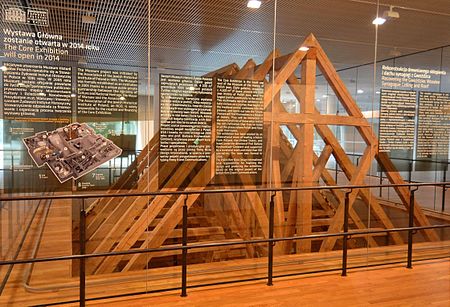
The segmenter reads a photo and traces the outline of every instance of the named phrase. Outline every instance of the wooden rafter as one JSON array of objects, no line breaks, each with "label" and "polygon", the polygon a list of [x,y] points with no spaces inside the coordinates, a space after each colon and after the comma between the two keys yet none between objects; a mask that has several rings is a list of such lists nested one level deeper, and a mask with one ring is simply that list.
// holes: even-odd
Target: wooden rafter
[{"label": "wooden rafter", "polygon": [[[276,49],[259,66],[250,58],[241,69],[234,63],[204,75],[212,77],[259,80],[266,82],[263,100],[265,125],[269,127],[270,135],[266,141],[263,181],[277,187],[290,178],[294,187],[316,185],[321,180],[327,185],[337,184],[325,166],[332,154],[351,184],[362,186],[375,157],[385,170],[391,183],[403,183],[403,180],[386,154],[378,152],[378,140],[370,124],[365,118],[314,36],[310,35],[301,45],[310,47],[308,51],[297,51],[282,57]],[[121,199],[115,207],[110,199],[97,201],[88,220],[88,250],[96,252],[112,250],[122,250],[132,248],[138,242],[142,242],[141,247],[159,247],[172,235],[181,218],[181,209],[184,203],[190,208],[199,200],[199,194],[187,197],[158,196],[151,199],[135,197]],[[275,200],[275,236],[306,235],[312,233],[313,227],[328,227],[328,233],[341,231],[343,223],[344,195],[342,191],[333,189],[327,194],[317,191],[298,191],[287,194],[277,193]],[[175,171],[158,167],[157,146],[159,139],[157,135],[144,149],[143,155],[139,155],[134,166],[141,178],[135,187],[140,191],[155,190],[159,177],[168,179],[163,191],[175,191],[184,183],[187,190],[204,190],[214,177],[215,154],[213,150],[211,159],[199,168],[197,164],[192,162],[179,163]],[[257,236],[268,237],[267,193],[246,192],[239,195],[227,194],[207,198],[221,203],[217,212],[229,212],[232,230],[242,239],[247,240]],[[349,116],[321,115],[315,107],[315,79],[318,67],[347,112]],[[367,146],[358,166],[353,164],[328,125],[354,126],[361,135]],[[359,229],[367,228],[352,205],[359,199],[367,205],[384,227],[392,228],[393,224],[376,198],[369,189],[354,189],[350,195],[350,217],[353,226]],[[126,260],[123,271],[145,268],[153,256],[138,254],[130,257],[93,258],[88,264],[88,272],[102,273],[115,271],[122,260]],[[300,113],[292,114],[287,112],[281,102],[280,91],[286,83],[300,104]],[[295,148],[290,147],[279,132],[282,125],[286,126],[297,141]],[[323,139],[325,146],[318,157],[313,151],[314,131]],[[256,188],[255,178],[241,173],[238,177],[244,188]],[[127,191],[126,184],[131,180],[132,170],[127,170],[126,175],[116,186],[118,192]],[[418,225],[423,226],[430,224],[418,205],[414,215]],[[323,239],[319,251],[331,250],[335,246],[336,238]],[[311,241],[296,243],[296,252],[311,252]],[[276,253],[291,253],[293,244],[287,242],[276,246]],[[396,188],[397,193],[407,207],[409,199],[408,188]],[[264,249],[257,250],[250,245],[245,248],[248,257],[265,253]],[[395,244],[402,244],[403,240],[398,233],[389,233]],[[434,230],[426,230],[425,235],[430,240],[437,240],[437,235]],[[313,220],[317,210],[326,214],[326,218]],[[366,239],[370,247],[378,244],[372,236]],[[296,77],[295,72],[300,65],[301,69],[300,82]],[[218,131],[213,119],[213,136]],[[156,225],[152,231],[148,231],[149,225]],[[214,258],[213,252],[205,260]],[[213,149],[216,139],[212,136]],[[286,162],[280,157],[288,157]],[[288,205],[285,213],[285,201]]]}]

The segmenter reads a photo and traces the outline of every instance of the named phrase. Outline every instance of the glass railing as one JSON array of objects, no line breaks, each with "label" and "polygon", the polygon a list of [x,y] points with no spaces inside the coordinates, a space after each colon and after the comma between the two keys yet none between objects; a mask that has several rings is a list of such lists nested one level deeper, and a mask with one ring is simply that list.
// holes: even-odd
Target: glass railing
[{"label": "glass railing", "polygon": [[[3,254],[0,262],[2,282],[0,301],[20,304],[31,301],[35,304],[48,304],[78,302],[83,306],[86,301],[118,296],[178,289],[186,297],[188,288],[252,280],[264,280],[271,286],[277,277],[328,271],[340,271],[342,276],[347,275],[349,269],[368,266],[401,263],[411,269],[413,261],[448,257],[450,236],[448,216],[439,217],[439,212],[427,213],[417,204],[416,191],[430,187],[447,187],[450,182],[372,185],[353,185],[276,188],[166,191],[139,193],[53,195],[1,197],[0,203],[11,206],[21,203],[34,214],[22,225],[25,232],[15,254]],[[288,216],[281,216],[280,198],[289,193],[307,193],[322,195],[332,205],[306,209],[303,220],[292,221],[288,210]],[[363,200],[371,189],[396,189],[403,198],[403,208],[392,204],[381,207],[379,198],[369,198],[367,208],[361,205],[359,194]],[[69,235],[57,227],[72,220]]]}]

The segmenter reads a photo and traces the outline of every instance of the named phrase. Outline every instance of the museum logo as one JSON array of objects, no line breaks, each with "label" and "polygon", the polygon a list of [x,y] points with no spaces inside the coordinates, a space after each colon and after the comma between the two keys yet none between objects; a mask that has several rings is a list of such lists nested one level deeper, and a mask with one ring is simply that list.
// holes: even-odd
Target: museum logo
[{"label": "museum logo", "polygon": [[48,11],[44,9],[38,9],[23,7],[11,7],[4,10],[4,21],[6,22],[24,24],[28,24],[42,26],[49,26],[48,17]]}]

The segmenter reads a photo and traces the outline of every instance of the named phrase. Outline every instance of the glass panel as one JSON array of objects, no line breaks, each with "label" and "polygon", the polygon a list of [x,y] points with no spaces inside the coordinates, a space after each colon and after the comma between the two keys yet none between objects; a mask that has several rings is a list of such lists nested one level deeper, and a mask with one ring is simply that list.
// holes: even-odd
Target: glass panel
[{"label": "glass panel", "polygon": [[[276,44],[282,55],[304,51],[306,55],[296,64],[301,66],[291,73],[291,78],[287,80],[289,92],[281,91],[281,99],[288,113],[298,113],[297,117],[285,115],[272,107],[273,117],[281,126],[284,139],[289,140],[279,145],[287,147],[280,157],[282,186],[295,187],[317,185],[362,184],[365,176],[357,173],[360,157],[365,151],[366,145],[358,130],[350,122],[357,113],[358,105],[364,111],[371,109],[371,91],[373,74],[365,74],[359,67],[351,68],[357,64],[366,63],[372,60],[368,51],[373,49],[374,43],[373,26],[368,22],[375,12],[374,7],[357,3],[331,3],[330,1],[308,2],[277,1],[277,15]],[[283,192],[284,209],[286,218],[285,234],[300,236],[312,234],[330,234],[342,231],[343,221],[345,191],[340,189],[325,189],[318,191]],[[325,270],[339,270],[342,266],[343,237],[329,237],[317,239],[277,243],[277,247],[281,249],[275,258],[275,275],[283,275],[289,264],[289,274]],[[366,217],[368,204],[351,196],[351,213],[349,230],[366,230],[370,225]],[[366,264],[366,239],[355,236],[348,243],[352,249],[349,260],[350,265]],[[280,59],[279,69],[283,67],[281,63],[292,66],[295,59],[285,56]],[[341,18],[344,11],[359,12],[344,22]],[[330,19],[326,8],[331,5],[339,18]],[[366,160],[362,172],[368,173],[371,165]],[[363,36],[364,43],[358,44],[354,40]],[[341,29],[338,34],[332,28],[338,25]],[[298,12],[294,19],[290,13],[294,11]],[[343,54],[353,54],[344,59]],[[277,184],[277,179],[273,175],[272,180]],[[356,24],[359,32],[353,32]],[[283,262],[286,257],[289,261]]]},{"label": "glass panel", "polygon": [[[158,165],[159,181],[151,190],[256,188],[267,184],[270,173],[270,121],[266,117],[271,97],[266,98],[270,86],[266,85],[272,61],[268,56],[274,49],[273,43],[274,11],[276,1],[263,2],[259,9],[248,8],[246,1],[187,1],[152,1],[150,12],[150,86],[155,89],[154,95],[155,99],[154,111],[159,119],[155,126],[160,132]],[[192,195],[187,202],[187,243],[192,244],[225,242],[229,243],[268,237],[267,194],[249,193]],[[188,255],[188,285],[191,286],[266,276],[267,246],[228,245],[217,247],[190,249]],[[182,240],[181,212],[185,197],[172,197],[173,202],[163,208],[168,210],[148,233],[147,247],[181,246]],[[153,284],[151,276],[160,276],[159,281],[163,287],[167,284],[173,285],[173,281],[179,282],[181,270],[181,251],[173,251],[164,256],[152,258],[149,265],[149,285]],[[256,265],[259,269],[257,275],[254,270]],[[150,208],[157,203],[151,201]]]},{"label": "glass panel", "polygon": [[[439,13],[427,14],[423,12],[413,12],[408,8],[401,12],[395,6],[390,8],[380,5],[380,12],[389,9],[384,13],[387,18],[386,24],[380,27],[377,50],[380,60],[376,71],[377,75],[376,93],[379,105],[379,120],[373,121],[377,125],[380,142],[380,152],[392,161],[392,165],[386,169],[387,163],[379,160],[378,172],[382,171],[385,179],[379,178],[381,182],[387,183],[387,179],[398,181],[402,179],[408,182],[438,182],[445,180],[444,173],[448,164],[448,117],[444,111],[449,102],[446,90],[447,85],[445,81],[448,71],[444,63],[444,47],[411,54],[399,47],[405,43],[404,36],[395,34],[391,28],[395,26],[400,31],[407,28],[416,38],[430,35],[430,27],[415,32],[415,26],[408,24],[408,20],[420,20],[434,26],[444,19]],[[422,226],[446,223],[444,216],[439,213],[442,209],[442,188],[433,186],[423,186],[415,192],[415,211],[414,226]],[[394,227],[407,227],[409,223],[410,192],[408,188],[386,188],[379,192],[382,208]],[[378,246],[370,249],[369,264],[377,264],[380,260],[376,255],[384,255],[384,263],[406,261],[408,232],[401,233],[375,238]],[[431,258],[442,253],[441,247],[447,230],[431,230],[418,231],[412,236],[414,243],[413,260]],[[372,224],[379,225],[380,221],[372,215]],[[387,57],[393,57],[387,60],[381,60]],[[441,28],[436,26],[437,32]],[[377,208],[372,206],[373,212]],[[399,13],[394,15],[392,11]]]},{"label": "glass panel", "polygon": [[[2,200],[0,204],[0,261],[8,260],[77,255],[81,253],[126,253],[121,255],[93,257],[84,262],[78,259],[0,266],[0,276],[7,284],[1,291],[0,304],[48,304],[75,301],[79,298],[79,280],[85,267],[87,299],[182,288],[182,245],[209,245],[190,249],[186,258],[188,286],[267,278],[269,243],[237,244],[247,240],[265,240],[272,235],[276,238],[343,233],[345,198],[349,195],[348,230],[355,233],[348,237],[320,237],[281,241],[274,244],[273,276],[282,276],[341,269],[343,249],[347,242],[349,268],[399,262],[406,263],[408,232],[386,233],[385,228],[408,227],[409,188],[379,187],[349,190],[345,185],[448,181],[449,139],[450,46],[442,46],[448,30],[448,16],[423,1],[407,4],[392,0],[391,6],[371,1],[249,1],[243,0],[53,1],[6,1],[1,1],[1,50],[0,187],[3,197],[67,196],[58,199]],[[416,192],[415,226],[446,224],[450,205],[446,186],[421,186]],[[414,233],[414,260],[448,256],[448,228]],[[292,188],[297,191],[233,191],[201,194],[207,190]],[[388,17],[385,24],[374,27],[372,20],[376,17]],[[148,192],[169,193],[165,195],[143,195]],[[189,197],[179,191],[195,191]],[[183,230],[183,215],[186,210],[186,226]],[[85,195],[83,200],[72,195]]]}]

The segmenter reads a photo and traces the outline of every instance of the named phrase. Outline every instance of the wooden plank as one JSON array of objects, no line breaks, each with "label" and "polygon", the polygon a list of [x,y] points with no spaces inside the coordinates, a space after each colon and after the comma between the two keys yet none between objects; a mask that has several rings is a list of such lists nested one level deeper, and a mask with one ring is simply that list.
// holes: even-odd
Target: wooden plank
[{"label": "wooden plank", "polygon": [[370,126],[366,119],[362,118],[356,118],[348,116],[327,115],[317,114],[319,113],[311,114],[291,113],[283,112],[279,112],[273,115],[272,112],[264,112],[264,121],[269,122],[272,120],[280,124],[302,124],[306,123],[320,125],[328,125],[351,126]]},{"label": "wooden plank", "polygon": [[[359,117],[363,117],[362,113],[343,82],[338,75],[327,56],[319,44],[315,39],[314,44],[318,51],[318,64],[326,79],[333,89],[346,110],[352,116]],[[390,168],[392,174],[388,176],[388,178],[392,184],[401,184],[405,182],[393,165],[387,155],[377,152],[376,158],[384,169]],[[369,144],[375,143],[377,139],[373,131],[370,127],[359,127],[358,130],[365,141]],[[430,225],[429,221],[419,208],[415,216],[418,225],[422,226],[426,226]],[[396,190],[406,207],[409,202],[408,192],[407,188],[397,188]],[[440,240],[435,230],[430,229],[425,231],[425,234],[429,240],[435,241]]]},{"label": "wooden plank", "polygon": [[[171,195],[163,195],[159,196],[156,196],[136,221],[131,226],[117,244],[112,250],[119,251],[131,248],[148,226],[158,215],[171,198]],[[185,162],[180,166],[162,191],[177,191],[179,188],[172,188],[171,185],[178,186],[185,180],[196,164],[195,162]],[[96,269],[95,273],[102,273],[114,270],[115,265],[117,265],[119,257],[109,257],[105,258],[101,257],[91,258],[87,265],[94,270]],[[106,238],[95,250],[95,252],[111,249],[115,242],[115,240],[109,240]]]},{"label": "wooden plank", "polygon": [[275,50],[271,52],[268,56],[263,62],[263,63],[255,67],[254,73],[253,76],[253,80],[257,80],[261,81],[265,79],[266,75],[268,74],[272,67],[273,63],[273,58],[279,56],[279,52],[276,48]]},{"label": "wooden plank", "polygon": [[[111,224],[116,224],[117,219],[121,217],[123,213],[133,202],[129,202],[135,198],[131,197],[129,201],[123,198],[109,198],[105,205],[105,210],[103,210],[87,225],[86,236],[89,240],[93,237],[95,233],[103,233],[100,229],[106,221]],[[157,181],[153,179],[158,177],[158,162],[156,158],[144,168],[144,174],[140,177],[145,179],[138,180],[137,185],[131,191],[143,192],[153,190],[150,188],[157,186]],[[150,154],[157,156],[158,147],[152,149]],[[126,193],[131,190],[119,190],[123,193]],[[156,181],[149,184],[148,180]],[[148,176],[144,175],[148,173]],[[111,221],[112,218],[115,221]]]},{"label": "wooden plank", "polygon": [[[147,208],[139,218],[131,227],[118,244],[116,248],[122,245],[130,247],[135,243],[130,244],[130,241],[137,240],[140,231],[142,233],[146,228],[146,223],[151,223],[165,205],[170,198],[166,196],[161,197],[156,197],[154,203]],[[173,186],[177,187],[181,185],[195,165],[195,163],[190,162],[188,163],[183,163],[177,171],[166,185],[168,191],[177,190],[177,188],[170,188]],[[231,76],[236,73],[239,69],[238,65],[232,64],[216,71],[213,75],[220,75]],[[101,258],[94,258],[89,264],[89,269],[94,270],[104,260],[103,266],[101,270],[107,270],[105,262],[107,263],[108,259],[105,260]],[[107,236],[96,249],[96,252],[103,248],[110,249],[114,243],[111,236]],[[128,227],[131,224],[121,223],[118,225],[114,225],[110,233],[115,234],[114,230],[120,233],[118,227]],[[128,218],[137,213],[130,209],[124,218]],[[158,174],[161,176],[165,176],[165,174]],[[209,178],[214,174],[210,173]],[[171,173],[168,171],[167,175]],[[168,169],[170,167],[166,165]]]},{"label": "wooden plank", "polygon": [[[271,122],[270,125],[270,134],[267,139],[267,147],[268,151],[266,155],[268,170],[266,170],[267,178],[266,182],[268,182],[270,187],[274,187],[278,188],[282,187],[280,163],[280,127],[277,123]],[[283,237],[285,225],[284,212],[284,206],[283,193],[279,192],[275,193],[274,202],[274,233],[275,237]],[[274,249],[274,253],[278,255],[282,254],[285,242],[279,242]],[[274,104],[281,104],[281,94],[279,91],[274,97]],[[270,201],[270,196],[267,192],[267,201]]]},{"label": "wooden plank", "polygon": [[325,169],[326,163],[327,165],[328,160],[332,153],[332,147],[329,145],[325,145],[318,159],[314,161],[314,170],[312,176],[312,182],[318,182],[318,179],[319,181],[321,175]]},{"label": "wooden plank", "polygon": [[[94,233],[87,235],[86,252],[92,252],[102,244],[101,250],[105,251],[110,249],[110,245],[104,241],[110,241],[112,245],[134,221],[134,218],[142,213],[144,207],[148,201],[148,197],[124,197],[120,198],[116,198],[117,204],[115,204],[114,208],[110,215],[105,220],[96,230]],[[139,180],[136,192],[143,192],[147,190],[149,184],[150,183],[144,180]],[[158,164],[156,161],[150,166],[149,171],[155,175],[157,172]],[[153,180],[158,180],[158,177],[154,175]]]},{"label": "wooden plank", "polygon": [[[162,220],[146,239],[142,245],[144,247],[149,248],[161,246],[182,218],[182,208],[186,200],[186,196],[180,196],[171,207]],[[205,181],[209,182],[211,179],[209,172],[210,162],[207,162],[196,175],[185,190],[193,190],[197,191],[205,189]],[[146,265],[151,258],[151,254],[138,254],[133,256],[124,268],[123,271],[133,270],[145,268]],[[199,194],[192,194],[187,197],[186,206],[187,204],[188,209],[192,206],[199,196]],[[106,264],[103,268],[108,268],[115,267],[119,259],[114,259],[114,257],[110,257],[104,261],[113,258],[110,264]],[[101,270],[102,266],[98,269]]]},{"label": "wooden plank", "polygon": [[[297,139],[297,143],[296,145],[290,153],[289,158],[288,158],[286,163],[285,164],[281,175],[283,182],[287,182],[288,178],[292,173],[294,169],[296,162],[295,156],[299,154],[296,152],[300,150],[299,142]],[[282,150],[288,153],[289,153],[289,150],[287,149],[288,145],[291,145],[289,141],[283,143],[282,146]],[[282,133],[281,130],[280,133]]]},{"label": "wooden plank", "polygon": [[[345,198],[344,193],[337,189],[330,190],[334,197],[335,198],[331,197],[330,200],[335,206],[336,209],[342,204],[344,204]],[[362,230],[367,229],[366,225],[362,221],[357,213],[353,208],[349,208],[349,214],[351,219],[357,227],[357,228]],[[332,176],[327,169],[324,169],[322,173],[321,172],[321,177],[325,184],[329,186],[336,186],[337,184]],[[372,237],[368,237],[368,246],[376,246],[378,245]],[[315,160],[319,159],[316,155]]]},{"label": "wooden plank", "polygon": [[[235,228],[234,231],[236,234],[244,240],[250,240],[251,236],[249,229],[249,225],[245,223],[242,213],[235,196],[231,193],[224,193],[220,195],[216,194],[210,194],[211,198],[217,201],[221,198],[222,208],[222,213],[228,216],[230,216]],[[254,254],[254,248],[252,244],[246,245],[247,256],[251,258]],[[233,227],[232,225],[229,226]],[[222,182],[225,183],[225,181]]]},{"label": "wooden plank", "polygon": [[[347,112],[350,116],[358,118],[364,118],[363,114],[354,100],[344,83],[340,78],[329,59],[320,45],[314,38],[312,43],[313,43],[317,51],[317,61],[318,65],[324,76]],[[361,126],[357,128],[360,133],[362,137],[368,145],[376,142],[377,138],[370,126]]]},{"label": "wooden plank", "polygon": [[[237,235],[241,237],[244,240],[250,240],[251,236],[248,227],[244,222],[244,219],[234,196],[232,193],[225,193],[221,195],[224,201],[224,213],[229,213],[232,217],[236,225],[237,229]],[[252,257],[254,254],[254,249],[253,245],[249,244],[246,247],[248,257]]]},{"label": "wooden plank", "polygon": [[[405,183],[405,182],[388,156],[386,152],[377,152],[376,158],[379,163],[385,171],[386,175],[390,182],[397,183]],[[431,224],[421,208],[419,203],[415,200],[415,207],[414,214],[416,225],[425,226],[431,225]],[[395,187],[395,189],[405,207],[409,209],[410,190],[406,187]],[[428,240],[433,241],[441,241],[435,230],[431,229],[423,231]]]},{"label": "wooden plank", "polygon": [[[230,248],[230,246],[217,246],[215,247],[207,247],[192,249],[188,251],[188,254],[193,254],[209,252],[218,251],[228,251]],[[152,257],[163,257],[181,255],[181,250],[168,250],[170,251],[166,251],[156,252],[152,253]],[[223,243],[240,242],[243,240],[241,239],[225,239],[223,240],[202,240],[201,242],[202,244],[217,243]],[[180,244],[173,244],[169,245],[164,245],[161,247],[178,247],[182,245]],[[233,247],[235,248],[239,248],[241,246],[237,245]],[[198,258],[198,255],[194,256]],[[207,261],[210,262],[212,261]]]},{"label": "wooden plank", "polygon": [[[301,85],[304,89],[301,93],[299,101],[300,105],[300,113],[309,115],[314,113],[315,107],[316,62],[315,51],[311,48],[301,63]],[[300,132],[302,139],[298,160],[299,168],[299,186],[312,186],[313,166],[314,125],[313,123],[305,123],[300,126]],[[312,228],[311,222],[312,218],[312,190],[297,191],[297,235],[307,235],[311,234]],[[296,243],[298,253],[311,251],[311,240],[303,240]]]},{"label": "wooden plank", "polygon": [[[350,181],[352,179],[352,175],[355,171],[355,167],[348,157],[329,127],[325,125],[316,125],[315,128],[326,144],[330,145],[333,149],[333,155]],[[364,200],[366,204],[370,204],[371,208],[386,228],[393,228],[393,225],[389,218],[386,214],[377,200],[376,197],[372,196],[371,192],[366,189],[362,189],[359,191],[363,200]],[[299,81],[294,76],[292,76],[287,80],[291,90],[296,97],[300,97],[301,92],[298,88]],[[400,245],[403,241],[398,233],[392,233],[391,235],[395,243]],[[372,148],[376,147],[376,139],[372,147]],[[377,149],[372,149],[372,152],[376,153]],[[290,128],[293,132],[295,129]],[[315,112],[318,113],[317,109]]]},{"label": "wooden plank", "polygon": [[[375,153],[372,147],[368,146],[365,150],[360,160],[360,163],[352,175],[349,185],[360,185],[364,183],[364,179],[369,169]],[[335,233],[341,231],[344,221],[344,203],[341,203],[337,209],[337,210],[328,230],[328,233]],[[337,238],[333,238],[329,237],[324,239],[321,246],[321,251],[328,251],[333,248]],[[349,209],[351,209],[355,201],[360,189],[354,189],[349,195]]]},{"label": "wooden plank", "polygon": [[[291,214],[288,213],[288,220],[287,225],[291,228],[286,231],[286,236],[292,236],[294,232],[293,232],[292,228],[294,224],[292,215],[296,213],[292,213],[292,205],[293,199],[291,196],[290,207],[289,207]],[[350,209],[350,216],[356,225],[360,229],[365,229],[366,227],[357,214],[353,209]],[[332,177],[325,168],[321,175],[327,185],[336,185]],[[336,205],[337,208],[340,203],[343,203],[344,198],[343,193],[337,190],[332,190],[339,201]],[[314,197],[319,204],[325,208],[326,206],[320,193],[313,193]],[[301,140],[296,132],[297,126],[287,126],[297,139],[297,142],[300,144]],[[286,167],[294,167],[295,163],[297,160],[294,156],[295,152],[294,152]],[[294,93],[298,97],[300,96],[299,92],[302,90],[298,85]],[[377,245],[375,241],[371,238],[369,238],[369,243],[373,246]],[[290,249],[290,244],[288,244],[285,250],[286,254]],[[315,158],[315,162],[317,165],[317,158],[314,153]],[[279,110],[285,108],[280,105]],[[292,82],[297,82],[297,78]],[[295,150],[299,150],[297,146]]]},{"label": "wooden plank", "polygon": [[[197,225],[199,228],[200,226],[199,225],[203,225],[208,224],[208,222],[210,218],[209,216],[189,216],[188,219],[188,225]],[[150,228],[158,226],[156,225],[161,222],[162,218],[155,218],[149,226]],[[178,225],[179,226],[181,225],[181,221]],[[190,226],[193,227],[197,227],[195,226]],[[210,196],[213,194],[209,195]]]},{"label": "wooden plank", "polygon": [[[144,172],[146,168],[146,166],[150,164],[148,156],[153,157],[154,154],[154,150],[157,150],[159,139],[159,133],[157,133],[144,148],[119,179],[107,192],[113,194],[126,192],[131,189],[125,187],[129,184],[130,180],[133,180]],[[114,202],[114,198],[103,198],[92,203],[87,210],[86,224],[87,226],[87,234],[90,236],[99,226],[110,213],[111,213],[113,206],[110,206],[111,202]],[[149,151],[153,152],[149,155]]]},{"label": "wooden plank", "polygon": [[288,77],[294,73],[300,63],[306,55],[306,52],[298,50],[292,54],[280,70],[277,71],[277,75],[275,77],[266,87],[264,94],[264,109],[273,101],[273,97],[280,91],[285,82]]},{"label": "wooden plank", "polygon": [[256,64],[253,59],[249,59],[239,71],[234,75],[234,79],[248,79],[252,77],[253,75]]},{"label": "wooden plank", "polygon": [[232,64],[227,65],[212,72],[205,74],[204,77],[213,77],[222,75],[226,76],[230,76],[231,75],[235,72],[239,71],[239,67],[236,63],[232,63]]},{"label": "wooden plank", "polygon": [[[189,238],[194,237],[200,237],[216,235],[221,235],[221,236],[225,235],[225,232],[223,227],[219,226],[209,226],[207,227],[189,227],[187,233]],[[168,235],[167,239],[178,239],[182,238],[182,230],[181,228],[177,228],[172,230],[172,232]],[[141,236],[139,240],[137,241],[144,241],[148,238],[147,237],[151,235],[151,231],[145,231]]]}]

